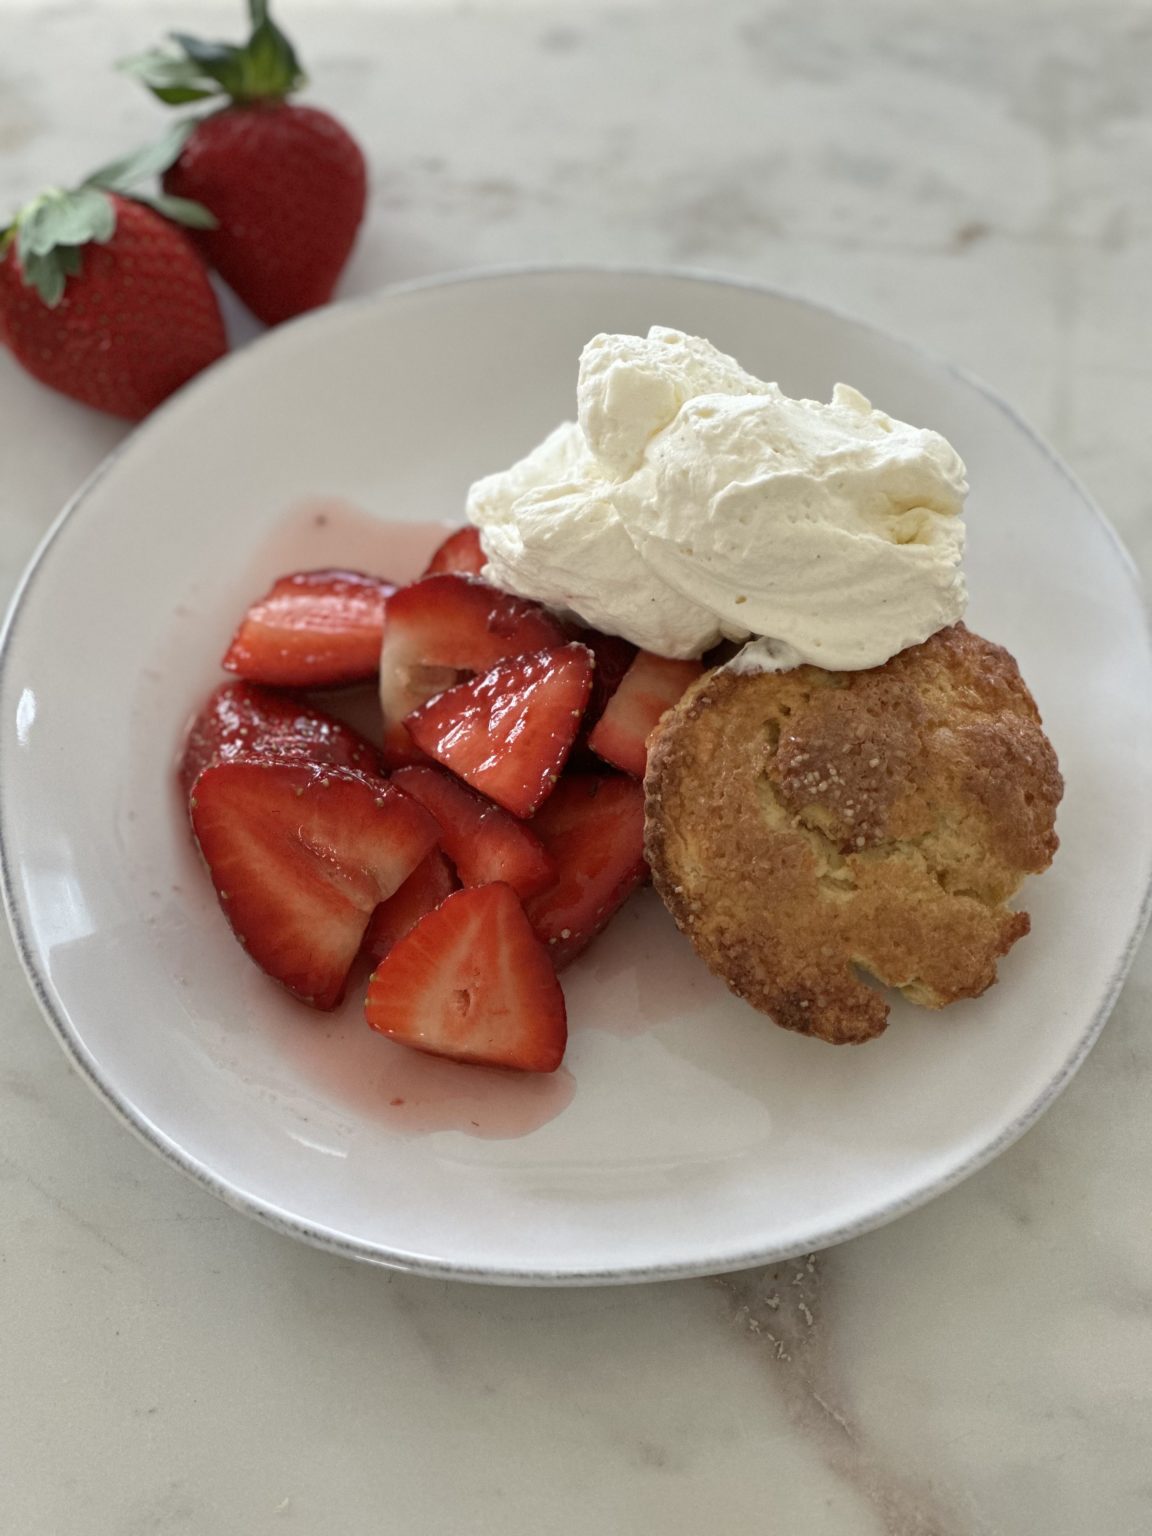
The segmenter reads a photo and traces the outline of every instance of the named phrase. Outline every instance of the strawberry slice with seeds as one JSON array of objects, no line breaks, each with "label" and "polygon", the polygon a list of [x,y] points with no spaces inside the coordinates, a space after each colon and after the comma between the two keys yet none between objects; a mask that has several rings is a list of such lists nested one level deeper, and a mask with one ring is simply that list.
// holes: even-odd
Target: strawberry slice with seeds
[{"label": "strawberry slice with seeds", "polygon": [[495,883],[453,893],[400,940],[379,966],[370,981],[365,1010],[369,1025],[399,1043],[463,1062],[541,1073],[554,1072],[563,1058],[567,1037],[565,1001],[547,954],[534,935],[514,891],[507,884]]},{"label": "strawberry slice with seeds", "polygon": [[440,847],[454,864],[462,885],[477,886],[499,881],[510,885],[522,899],[532,895],[554,882],[555,868],[532,832],[518,819],[439,768],[416,766],[396,770],[391,782],[421,803],[435,817],[440,827]]},{"label": "strawberry slice with seeds", "polygon": [[588,646],[596,660],[591,694],[578,737],[568,760],[567,770],[597,772],[602,770],[602,760],[590,751],[588,741],[591,732],[602,715],[637,653],[636,646],[622,638],[605,634],[594,629],[579,628],[570,637]]},{"label": "strawberry slice with seeds", "polygon": [[479,576],[488,560],[481,547],[479,530],[471,525],[458,530],[442,542],[433,555],[424,575],[452,572]]},{"label": "strawberry slice with seeds", "polygon": [[290,762],[234,760],[207,767],[196,780],[190,802],[193,829],[227,919],[254,962],[303,1000],[325,1011],[338,1005],[373,909],[393,895],[436,844],[438,830],[434,819],[413,801],[377,778],[356,769]]},{"label": "strawberry slice with seeds", "polygon": [[572,637],[592,649],[596,664],[592,691],[585,719],[585,728],[590,729],[598,722],[638,654],[637,646],[620,637],[606,634],[592,629],[581,629]]},{"label": "strawberry slice with seeds", "polygon": [[427,760],[413,743],[405,727],[405,718],[426,700],[457,684],[461,679],[487,672],[503,659],[564,644],[562,627],[537,604],[506,594],[472,577],[446,572],[426,577],[392,594],[386,606],[383,648],[380,657],[380,695],[385,720],[384,755],[388,768]]},{"label": "strawberry slice with seeds", "polygon": [[555,882],[547,889],[525,902],[525,912],[539,939],[546,945],[556,970],[562,969],[589,944],[648,873],[643,850],[644,828],[644,793],[640,783],[618,774],[571,774],[567,774],[530,824],[558,869]]},{"label": "strawberry slice with seeds", "polygon": [[517,817],[529,817],[551,792],[576,737],[591,690],[594,660],[588,647],[574,642],[555,650],[544,650],[502,662],[484,675],[444,691],[408,716],[404,722],[418,747]]},{"label": "strawberry slice with seeds", "polygon": [[589,746],[602,760],[642,779],[646,769],[648,739],[663,714],[677,703],[687,688],[701,676],[704,670],[701,662],[664,658],[645,651],[639,651],[589,737]]},{"label": "strawberry slice with seeds", "polygon": [[394,894],[376,908],[372,915],[361,948],[374,965],[379,963],[397,942],[460,885],[447,860],[438,850],[433,850],[413,871]]},{"label": "strawberry slice with seeds", "polygon": [[309,761],[324,765],[357,768],[369,773],[379,772],[378,752],[364,737],[336,718],[282,694],[244,682],[233,682],[217,689],[196,716],[189,728],[179,768],[180,783],[186,795],[200,772],[214,763],[241,757],[273,758]]},{"label": "strawberry slice with seeds", "polygon": [[384,622],[385,601],[396,588],[384,580],[353,571],[327,569],[296,573],[277,579],[270,591],[248,609],[223,659],[222,667],[250,681],[280,687],[313,688],[332,687],[375,679],[378,673]]}]

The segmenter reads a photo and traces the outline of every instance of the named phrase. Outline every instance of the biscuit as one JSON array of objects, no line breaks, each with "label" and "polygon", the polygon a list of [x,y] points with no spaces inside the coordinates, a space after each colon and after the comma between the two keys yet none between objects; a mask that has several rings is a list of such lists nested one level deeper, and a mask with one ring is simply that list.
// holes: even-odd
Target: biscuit
[{"label": "biscuit", "polygon": [[996,963],[1029,928],[1029,916],[1005,905],[1027,875],[1047,869],[1058,846],[1053,823],[1064,785],[1036,707],[1009,652],[956,624],[872,670],[834,673],[807,666],[783,673],[741,673],[725,667],[704,676],[663,719],[651,741],[646,779],[646,848],[655,886],[682,932],[733,992],[786,1028],[839,1044],[868,1041],[886,1028],[889,1005],[865,977],[896,988],[912,1001],[934,1008],[983,993],[996,979]]}]

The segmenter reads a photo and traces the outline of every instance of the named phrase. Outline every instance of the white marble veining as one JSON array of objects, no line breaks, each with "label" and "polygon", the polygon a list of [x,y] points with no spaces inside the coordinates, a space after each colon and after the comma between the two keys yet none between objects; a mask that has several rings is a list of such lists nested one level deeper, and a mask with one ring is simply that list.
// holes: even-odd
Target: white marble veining
[{"label": "white marble veining", "polygon": [[[1152,1529],[1152,1114],[1151,966],[1145,949],[1103,1039],[1066,1095],[1022,1143],[959,1189],[890,1228],[810,1260],[715,1281],[607,1292],[535,1293],[464,1288],[373,1272],[291,1244],[226,1210],[138,1147],[72,1076],[41,1022],[5,938],[0,968],[0,1528],[30,1536],[260,1536],[266,1532],[691,1536],[748,1529],[787,1536],[1139,1536]],[[695,263],[773,281],[914,335],[987,378],[1056,442],[1117,523],[1146,570],[1152,567],[1152,367],[1146,346],[1152,301],[1152,22],[1145,6],[1120,0],[991,0],[947,7],[924,0],[624,3],[283,0],[280,10],[310,60],[317,99],[337,104],[367,146],[374,170],[374,212],[346,288],[481,262],[569,259]],[[158,119],[145,98],[97,67],[177,23],[188,30],[235,31],[238,4],[0,0],[0,205],[79,171],[153,131]],[[0,590],[6,595],[55,511],[123,429],[39,390],[0,352]]]}]

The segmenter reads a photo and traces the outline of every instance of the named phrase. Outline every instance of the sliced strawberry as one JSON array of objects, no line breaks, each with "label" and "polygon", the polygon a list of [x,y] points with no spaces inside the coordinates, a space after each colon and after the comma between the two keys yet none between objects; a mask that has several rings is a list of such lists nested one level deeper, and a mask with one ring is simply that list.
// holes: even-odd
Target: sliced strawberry
[{"label": "sliced strawberry", "polygon": [[605,634],[593,629],[581,629],[572,637],[591,648],[596,662],[592,691],[585,719],[585,728],[590,729],[600,718],[638,654],[636,646],[620,637]]},{"label": "sliced strawberry", "polygon": [[602,929],[647,873],[643,850],[644,824],[644,795],[642,786],[633,779],[614,774],[570,774],[564,778],[530,824],[558,868],[554,885],[525,902],[525,911],[539,939],[546,944],[557,971],[570,962]]},{"label": "sliced strawberry", "polygon": [[552,884],[556,870],[536,837],[521,821],[438,768],[417,766],[397,770],[391,782],[421,803],[435,817],[440,827],[440,846],[454,864],[464,886],[479,886],[499,880],[511,886],[524,899]]},{"label": "sliced strawberry", "polygon": [[487,672],[504,659],[564,643],[562,627],[536,603],[502,593],[470,576],[448,573],[429,576],[398,591],[387,602],[383,648],[380,658],[380,694],[385,721],[384,756],[389,768],[427,760],[414,745],[403,723],[406,716],[427,699],[455,685],[461,678]]},{"label": "sliced strawberry", "polygon": [[370,1026],[400,1043],[460,1061],[529,1072],[554,1072],[563,1058],[567,1037],[565,1001],[547,954],[535,937],[513,889],[503,883],[454,892],[395,945],[370,979],[365,1015]]},{"label": "sliced strawberry", "polygon": [[570,636],[591,649],[596,661],[590,698],[578,736],[567,763],[567,771],[596,772],[603,770],[602,760],[590,751],[588,743],[590,734],[636,655],[638,650],[632,643],[593,629],[578,628]]},{"label": "sliced strawberry", "polygon": [[460,885],[443,853],[433,850],[413,871],[393,895],[373,911],[361,948],[374,965],[379,963],[397,942]]},{"label": "sliced strawberry", "polygon": [[386,581],[356,572],[329,569],[304,572],[279,578],[268,593],[249,608],[222,661],[225,669],[253,682],[286,687],[312,688],[342,685],[375,678],[379,669],[385,601],[396,588]]},{"label": "sliced strawberry", "polygon": [[195,717],[189,729],[179,769],[180,782],[186,795],[200,772],[213,763],[240,757],[270,757],[309,761],[324,765],[358,768],[370,773],[379,771],[377,749],[349,726],[329,715],[281,694],[241,681],[220,686]]},{"label": "sliced strawberry", "polygon": [[300,998],[324,1010],[338,1005],[373,909],[392,895],[436,845],[438,830],[434,819],[412,800],[372,776],[354,769],[303,763],[235,760],[208,767],[197,777],[190,802],[192,825],[226,917],[253,960]]},{"label": "sliced strawberry", "polygon": [[589,738],[589,746],[603,760],[639,778],[644,776],[647,758],[647,740],[663,714],[677,703],[688,687],[702,675],[703,665],[697,661],[668,659],[641,650],[632,663]]},{"label": "sliced strawberry", "polygon": [[531,815],[551,791],[578,732],[591,689],[594,661],[589,648],[574,642],[557,650],[545,650],[500,663],[485,675],[460,684],[431,699],[405,719],[410,735],[420,748],[505,809],[522,818]]},{"label": "sliced strawberry", "polygon": [[460,529],[448,537],[436,550],[424,574],[428,575],[452,572],[479,576],[488,560],[481,547],[479,529],[469,526]]}]

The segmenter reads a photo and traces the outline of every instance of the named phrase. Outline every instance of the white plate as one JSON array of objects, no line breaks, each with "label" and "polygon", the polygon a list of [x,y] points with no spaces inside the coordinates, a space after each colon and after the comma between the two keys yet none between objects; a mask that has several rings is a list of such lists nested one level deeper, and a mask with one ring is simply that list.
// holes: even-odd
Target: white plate
[{"label": "white plate", "polygon": [[[136,432],[57,521],[13,606],[0,664],[0,825],[9,916],[33,986],[62,1044],[105,1101],[164,1155],[241,1209],[341,1253],[427,1273],[528,1283],[635,1280],[733,1269],[823,1246],[887,1221],[954,1184],[1017,1138],[1064,1086],[1104,1022],[1143,924],[1152,852],[1152,672],[1141,597],[1123,549],[1059,462],[998,400],[938,360],[866,327],[779,294],[721,281],[642,273],[537,270],[410,286],[285,327],[211,372]],[[513,1080],[429,1061],[369,1034],[354,997],[335,1020],[311,1015],[263,978],[233,943],[191,849],[170,771],[184,720],[219,677],[216,662],[242,604],[272,576],[301,564],[365,564],[405,577],[437,537],[387,525],[458,522],[468,481],[511,460],[572,409],[578,350],[597,329],[640,331],[657,322],[705,335],[793,394],[825,398],[838,378],[853,382],[890,413],[943,430],[970,465],[970,622],[1014,651],[1037,697],[1067,776],[1056,866],[1022,894],[1035,924],[984,999],[935,1015],[897,1004],[887,1035],[864,1048],[833,1048],[780,1031],[728,995],[694,958],[650,892],[633,902],[565,981],[572,1029],[567,1068],[556,1080]],[[308,498],[344,498],[377,518],[313,517]]]}]

